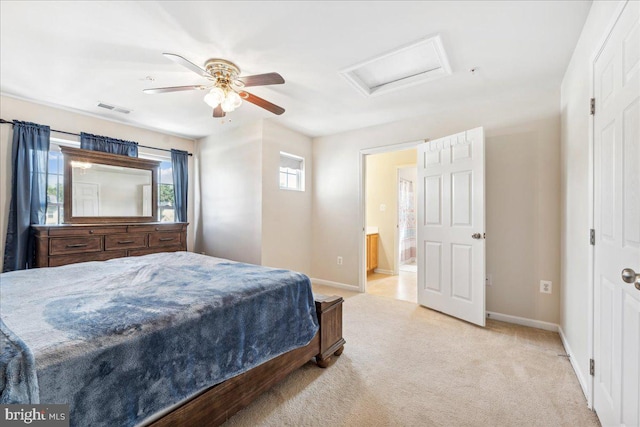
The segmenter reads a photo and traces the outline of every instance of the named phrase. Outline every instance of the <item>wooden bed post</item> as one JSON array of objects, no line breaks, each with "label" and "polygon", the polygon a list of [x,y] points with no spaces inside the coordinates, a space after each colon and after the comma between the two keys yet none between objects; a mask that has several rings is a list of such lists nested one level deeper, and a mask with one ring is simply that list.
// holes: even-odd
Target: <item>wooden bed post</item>
[{"label": "wooden bed post", "polygon": [[320,351],[316,356],[316,364],[322,368],[326,368],[332,355],[341,356],[344,347],[345,341],[342,336],[342,308],[343,298],[338,296],[333,296],[315,295],[316,312],[320,326]]}]

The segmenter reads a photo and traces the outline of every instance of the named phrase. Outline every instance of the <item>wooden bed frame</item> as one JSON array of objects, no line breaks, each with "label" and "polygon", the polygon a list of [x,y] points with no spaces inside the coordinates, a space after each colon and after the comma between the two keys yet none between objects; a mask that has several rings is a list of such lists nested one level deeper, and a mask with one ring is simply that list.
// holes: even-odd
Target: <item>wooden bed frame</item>
[{"label": "wooden bed frame", "polygon": [[336,296],[327,296],[315,295],[315,303],[319,326],[319,331],[308,345],[295,349],[262,364],[246,372],[212,387],[204,391],[187,402],[158,419],[150,422],[149,426],[157,427],[185,425],[219,426],[274,385],[315,357],[318,366],[326,368],[332,355],[338,356],[342,353],[345,342],[342,336],[342,308],[343,298]]}]

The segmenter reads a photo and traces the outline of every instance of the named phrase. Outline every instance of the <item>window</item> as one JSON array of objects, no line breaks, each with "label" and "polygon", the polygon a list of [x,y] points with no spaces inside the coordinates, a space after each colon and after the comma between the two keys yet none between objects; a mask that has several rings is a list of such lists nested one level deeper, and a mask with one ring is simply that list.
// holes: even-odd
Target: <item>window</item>
[{"label": "window", "polygon": [[280,189],[291,190],[304,191],[304,158],[280,151],[280,162],[279,173]]},{"label": "window", "polygon": [[63,157],[56,144],[55,150],[50,149],[48,162],[47,203],[46,219],[45,224],[58,224],[63,222],[64,214],[64,172]]},{"label": "window", "polygon": [[171,160],[163,160],[160,165],[158,184],[158,220],[162,222],[174,222],[175,220],[174,185],[173,183],[172,164]]}]

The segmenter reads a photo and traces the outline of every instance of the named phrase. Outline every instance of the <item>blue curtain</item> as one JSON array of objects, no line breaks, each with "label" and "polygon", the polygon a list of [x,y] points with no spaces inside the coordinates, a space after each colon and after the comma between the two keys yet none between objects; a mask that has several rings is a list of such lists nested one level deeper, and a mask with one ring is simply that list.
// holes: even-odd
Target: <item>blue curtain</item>
[{"label": "blue curtain", "polygon": [[174,188],[175,218],[176,222],[187,222],[187,205],[188,183],[188,152],[180,150],[171,149],[172,167],[172,171]]},{"label": "blue curtain", "polygon": [[33,266],[35,251],[35,244],[31,230],[31,224],[44,224],[46,218],[48,157],[50,142],[50,127],[32,123],[15,121],[13,127],[12,164],[12,179],[11,198],[3,264],[3,272],[26,269]]},{"label": "blue curtain", "polygon": [[132,157],[138,157],[138,144],[135,142],[123,140],[81,132],[81,149],[91,150],[104,152]]}]

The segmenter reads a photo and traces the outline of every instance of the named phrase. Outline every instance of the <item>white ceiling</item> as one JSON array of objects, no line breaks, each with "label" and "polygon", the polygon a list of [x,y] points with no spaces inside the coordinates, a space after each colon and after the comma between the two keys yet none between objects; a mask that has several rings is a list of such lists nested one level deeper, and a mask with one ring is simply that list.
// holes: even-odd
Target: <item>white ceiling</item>
[{"label": "white ceiling", "polygon": [[[489,98],[557,96],[562,78],[592,2],[588,1],[509,1],[431,2],[371,1],[187,2],[115,2],[1,1],[0,6],[0,91],[4,94],[58,106],[195,139],[262,118],[269,118],[309,136],[326,135],[451,109],[460,105]],[[245,75],[277,71],[286,79],[285,85],[251,88],[251,92],[287,109],[279,118],[247,102],[229,116],[231,123],[224,124],[211,117],[211,109],[202,100],[205,92],[197,91],[149,95],[141,93],[144,88],[207,83],[204,79],[165,58],[163,52],[177,53],[200,65],[213,56],[235,61]],[[453,71],[452,76],[374,97],[363,96],[338,73],[342,69],[439,32]],[[128,115],[111,112],[96,106],[99,101],[134,110]],[[475,66],[479,70],[473,75],[468,71]]]}]

